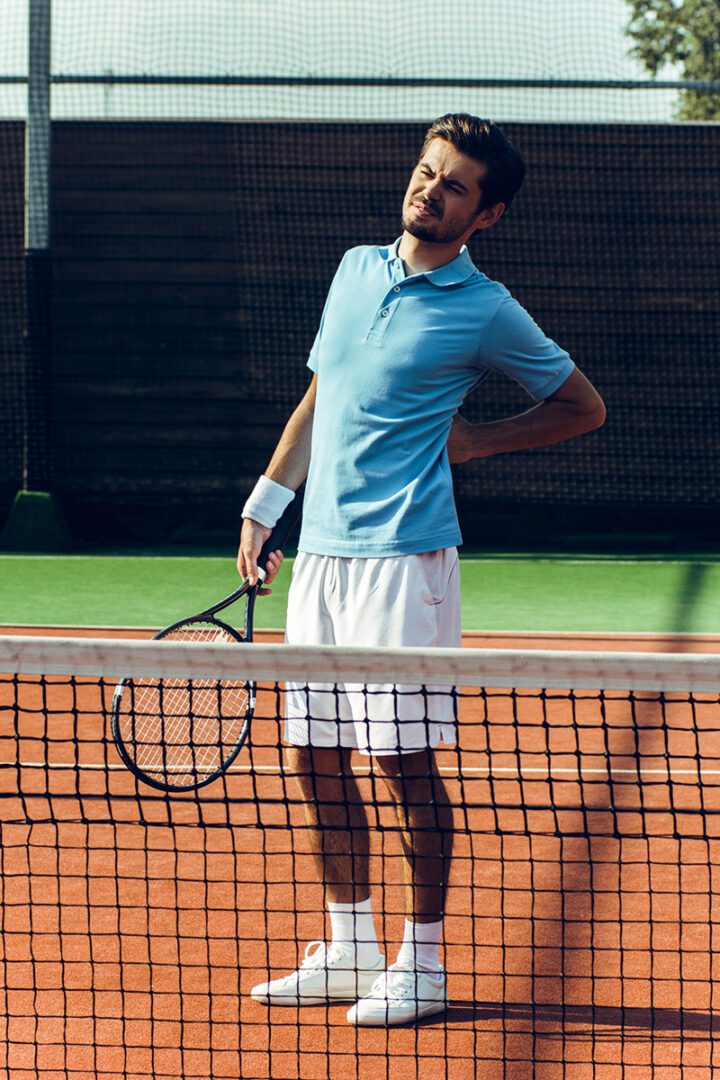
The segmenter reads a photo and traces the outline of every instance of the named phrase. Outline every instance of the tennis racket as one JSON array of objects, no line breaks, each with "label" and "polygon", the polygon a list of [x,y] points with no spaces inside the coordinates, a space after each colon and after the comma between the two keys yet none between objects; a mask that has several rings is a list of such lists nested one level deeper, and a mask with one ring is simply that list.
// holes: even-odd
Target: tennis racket
[{"label": "tennis racket", "polygon": [[[110,723],[112,736],[122,761],[138,779],[155,788],[171,792],[195,790],[208,784],[225,773],[248,738],[256,698],[255,685],[247,680],[124,678],[118,683],[112,700]],[[153,638],[194,643],[219,642],[241,645],[252,640],[254,608],[259,585],[252,586],[246,578],[237,590],[198,614],[174,623]],[[257,561],[261,580],[269,553],[281,549],[301,514],[303,494],[298,493],[278,522],[262,549]],[[246,601],[241,632],[217,616],[244,597]]]}]

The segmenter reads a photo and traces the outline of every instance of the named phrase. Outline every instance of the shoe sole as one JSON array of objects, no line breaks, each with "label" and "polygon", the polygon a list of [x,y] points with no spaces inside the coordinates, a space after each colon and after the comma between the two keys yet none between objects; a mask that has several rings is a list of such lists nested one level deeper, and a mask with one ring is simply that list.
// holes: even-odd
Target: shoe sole
[{"label": "shoe sole", "polygon": [[376,1026],[387,1027],[413,1023],[432,1015],[447,1011],[449,1005],[448,1001],[429,1004],[416,1010],[413,1015],[395,1019],[388,1015],[388,1010],[379,1010],[376,1014],[360,1018],[348,1016],[348,1022],[356,1026]]},{"label": "shoe sole", "polygon": [[372,974],[372,979],[366,981],[365,985],[359,983],[357,987],[350,989],[347,993],[335,995],[281,995],[275,996],[266,994],[258,995],[251,993],[251,1000],[267,1006],[313,1006],[337,1003],[357,1002],[361,998],[369,993],[378,975],[382,973],[382,969]]},{"label": "shoe sole", "polygon": [[260,996],[251,995],[251,999],[256,1002],[269,1006],[313,1006],[337,1003],[338,1004],[346,1003],[356,1001],[359,996],[354,993],[342,996],[334,996],[312,997],[308,996],[298,997],[286,996],[282,997]]}]

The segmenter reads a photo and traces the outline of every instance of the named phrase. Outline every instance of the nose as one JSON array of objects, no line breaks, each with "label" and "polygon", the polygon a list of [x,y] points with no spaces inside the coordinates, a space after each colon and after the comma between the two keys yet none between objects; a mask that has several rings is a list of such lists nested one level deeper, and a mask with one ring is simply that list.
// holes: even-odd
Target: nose
[{"label": "nose", "polygon": [[427,179],[423,188],[423,193],[428,200],[436,201],[441,190],[441,181],[440,177],[434,177],[431,179]]}]

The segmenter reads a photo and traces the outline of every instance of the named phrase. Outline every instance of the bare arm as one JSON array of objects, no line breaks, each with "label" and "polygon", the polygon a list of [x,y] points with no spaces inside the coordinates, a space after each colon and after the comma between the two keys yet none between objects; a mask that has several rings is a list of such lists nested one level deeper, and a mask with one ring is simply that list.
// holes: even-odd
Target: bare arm
[{"label": "bare arm", "polygon": [[[317,384],[317,376],[314,375],[310,387],[287,423],[265,472],[266,476],[285,487],[295,490],[305,481],[309,470],[311,443]],[[238,571],[242,578],[249,577],[251,584],[257,583],[257,559],[263,544],[270,534],[271,530],[250,519],[243,519],[237,562]],[[282,552],[272,552],[268,560],[266,583],[272,582],[282,562]]]},{"label": "bare arm", "polygon": [[545,400],[523,413],[491,423],[472,424],[459,415],[455,417],[448,440],[448,451],[450,463],[459,463],[507,452],[541,446],[565,440],[602,426],[606,413],[602,399],[590,382],[579,370],[575,369],[559,389]]}]

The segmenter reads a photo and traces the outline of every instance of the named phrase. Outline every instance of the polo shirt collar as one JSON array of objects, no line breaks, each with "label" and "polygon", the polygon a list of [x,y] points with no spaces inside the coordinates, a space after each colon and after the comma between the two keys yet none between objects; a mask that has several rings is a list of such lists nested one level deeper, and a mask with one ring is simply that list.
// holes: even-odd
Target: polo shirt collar
[{"label": "polo shirt collar", "polygon": [[[441,287],[449,286],[463,282],[476,272],[476,268],[469,254],[467,247],[463,246],[457,257],[447,264],[417,276],[423,276],[434,285]],[[398,237],[392,245],[384,250],[384,257],[389,261],[399,258],[398,249],[402,237]]]}]

